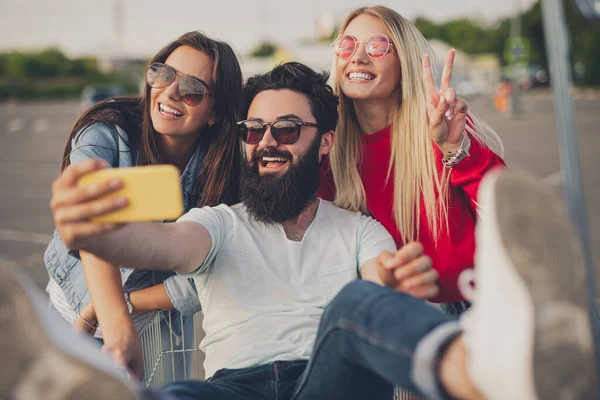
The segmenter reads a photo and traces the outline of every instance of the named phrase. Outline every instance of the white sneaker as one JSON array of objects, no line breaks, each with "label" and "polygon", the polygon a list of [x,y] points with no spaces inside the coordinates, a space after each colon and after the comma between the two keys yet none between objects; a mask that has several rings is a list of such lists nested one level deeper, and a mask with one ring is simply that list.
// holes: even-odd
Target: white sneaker
[{"label": "white sneaker", "polygon": [[134,385],[119,375],[112,361],[92,342],[70,330],[62,321],[57,321],[53,315],[49,315],[47,298],[15,265],[0,260],[0,355],[1,359],[0,386],[0,398],[20,400],[41,399],[49,400],[76,399],[97,400],[112,399],[127,400],[136,398]]},{"label": "white sneaker", "polygon": [[473,382],[487,398],[501,400],[560,399],[598,399],[593,352],[593,342],[587,305],[584,263],[578,236],[573,229],[562,204],[552,193],[534,180],[508,171],[493,172],[483,180],[479,191],[480,217],[476,233],[477,245],[474,277],[476,289],[469,285],[469,271],[458,280],[467,297],[471,294],[473,307],[462,316],[461,323],[465,329],[463,339],[470,355],[468,370]]}]

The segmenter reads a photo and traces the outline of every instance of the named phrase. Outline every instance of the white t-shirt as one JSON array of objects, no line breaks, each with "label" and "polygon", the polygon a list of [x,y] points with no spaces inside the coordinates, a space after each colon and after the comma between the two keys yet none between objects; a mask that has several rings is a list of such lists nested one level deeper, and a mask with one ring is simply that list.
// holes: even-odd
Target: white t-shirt
[{"label": "white t-shirt", "polygon": [[229,207],[225,205],[191,210],[178,221],[194,221],[203,225],[210,233],[212,246],[207,258],[197,271],[186,275],[194,278],[204,316],[203,327],[206,335],[199,347],[206,353],[205,363],[206,377],[212,376],[220,368],[244,368],[281,360],[308,359],[311,354],[320,319],[326,306],[347,283],[358,278],[358,268],[384,250],[393,252],[397,249],[390,235],[379,222],[358,212],[351,212],[337,207],[328,201],[321,200],[315,216],[300,242],[288,240],[281,224],[266,225],[250,219],[243,203]]}]

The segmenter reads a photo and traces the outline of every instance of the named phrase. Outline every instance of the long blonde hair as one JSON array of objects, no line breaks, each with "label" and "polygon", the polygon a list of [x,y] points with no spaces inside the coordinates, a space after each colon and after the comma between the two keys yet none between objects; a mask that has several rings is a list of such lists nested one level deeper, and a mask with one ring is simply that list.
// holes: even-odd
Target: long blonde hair
[{"label": "long blonde hair", "polygon": [[[422,70],[422,55],[432,53],[425,39],[415,26],[392,9],[380,6],[358,8],[349,14],[340,27],[340,34],[344,32],[350,22],[360,15],[365,14],[378,19],[384,25],[391,40],[394,44],[400,64],[402,85],[389,116],[391,122],[391,154],[387,180],[393,172],[394,204],[394,218],[404,243],[419,239],[419,222],[421,215],[421,200],[425,207],[429,228],[436,242],[442,227],[448,228],[448,174],[446,170],[439,174],[432,141],[428,137],[427,129],[426,94]],[[365,191],[359,175],[358,166],[360,162],[361,133],[354,110],[353,101],[344,95],[336,77],[337,60],[335,58],[330,79],[335,92],[340,97],[339,118],[336,130],[336,139],[331,154],[331,163],[337,191],[335,202],[339,207],[367,213]],[[502,142],[496,133],[488,126],[475,118],[470,114],[475,129],[467,125],[467,131],[475,139],[499,155],[503,153]]]}]

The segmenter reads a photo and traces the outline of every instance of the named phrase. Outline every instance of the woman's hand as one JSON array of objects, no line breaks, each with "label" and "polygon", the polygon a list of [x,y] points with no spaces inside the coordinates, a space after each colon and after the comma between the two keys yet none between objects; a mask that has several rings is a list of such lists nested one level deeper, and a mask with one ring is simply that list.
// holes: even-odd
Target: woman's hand
[{"label": "woman's hand", "polygon": [[144,371],[143,356],[143,352],[138,332],[136,330],[130,318],[128,320],[113,327],[103,327],[103,333],[104,345],[101,350],[109,355],[118,366],[126,368],[130,374],[138,380],[142,379]]},{"label": "woman's hand", "polygon": [[423,246],[417,242],[411,242],[402,247],[394,253],[384,252],[377,258],[377,264],[376,269],[378,277],[382,281],[384,285],[398,291],[401,291],[426,300],[435,297],[439,292],[439,287],[437,284],[438,275],[437,271],[432,268],[432,262],[430,258],[423,253]]},{"label": "woman's hand", "polygon": [[106,233],[117,229],[121,224],[91,222],[90,218],[123,208],[126,204],[126,199],[122,198],[108,199],[105,196],[120,189],[123,184],[118,180],[110,180],[97,184],[85,186],[77,186],[79,179],[88,173],[109,167],[104,160],[87,160],[80,163],[74,164],[65,169],[62,173],[52,184],[52,197],[50,205],[55,225],[65,245],[71,249],[85,249],[85,243],[96,235]]},{"label": "woman's hand", "polygon": [[96,333],[97,323],[98,323],[96,314],[95,309],[92,302],[90,302],[82,309],[78,316],[75,320],[72,325],[72,329],[78,332],[92,336]]},{"label": "woman's hand", "polygon": [[428,133],[429,137],[436,145],[445,156],[455,152],[459,149],[463,133],[465,129],[468,106],[464,100],[457,98],[455,89],[450,87],[455,54],[455,50],[451,49],[448,54],[443,70],[440,89],[436,90],[435,83],[431,66],[429,56],[425,55],[423,59],[423,74],[426,91],[427,110],[428,122]]}]

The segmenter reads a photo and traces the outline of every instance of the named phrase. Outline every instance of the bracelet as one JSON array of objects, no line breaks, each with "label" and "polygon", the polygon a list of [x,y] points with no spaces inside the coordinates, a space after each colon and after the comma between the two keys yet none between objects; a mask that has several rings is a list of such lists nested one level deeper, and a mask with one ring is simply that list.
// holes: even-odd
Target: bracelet
[{"label": "bracelet", "polygon": [[454,153],[447,155],[443,157],[442,162],[445,167],[450,168],[456,165],[463,160],[469,156],[470,156],[469,151],[471,144],[471,140],[467,134],[463,133],[460,145],[458,150]]},{"label": "bracelet", "polygon": [[94,325],[89,322],[89,321],[84,318],[79,314],[77,314],[78,318],[82,320],[89,328],[93,329],[97,329],[99,325],[97,323]]},{"label": "bracelet", "polygon": [[124,296],[125,300],[128,310],[129,314],[132,315],[134,310],[133,304],[131,302],[130,297],[130,293],[128,292],[124,292]]}]

